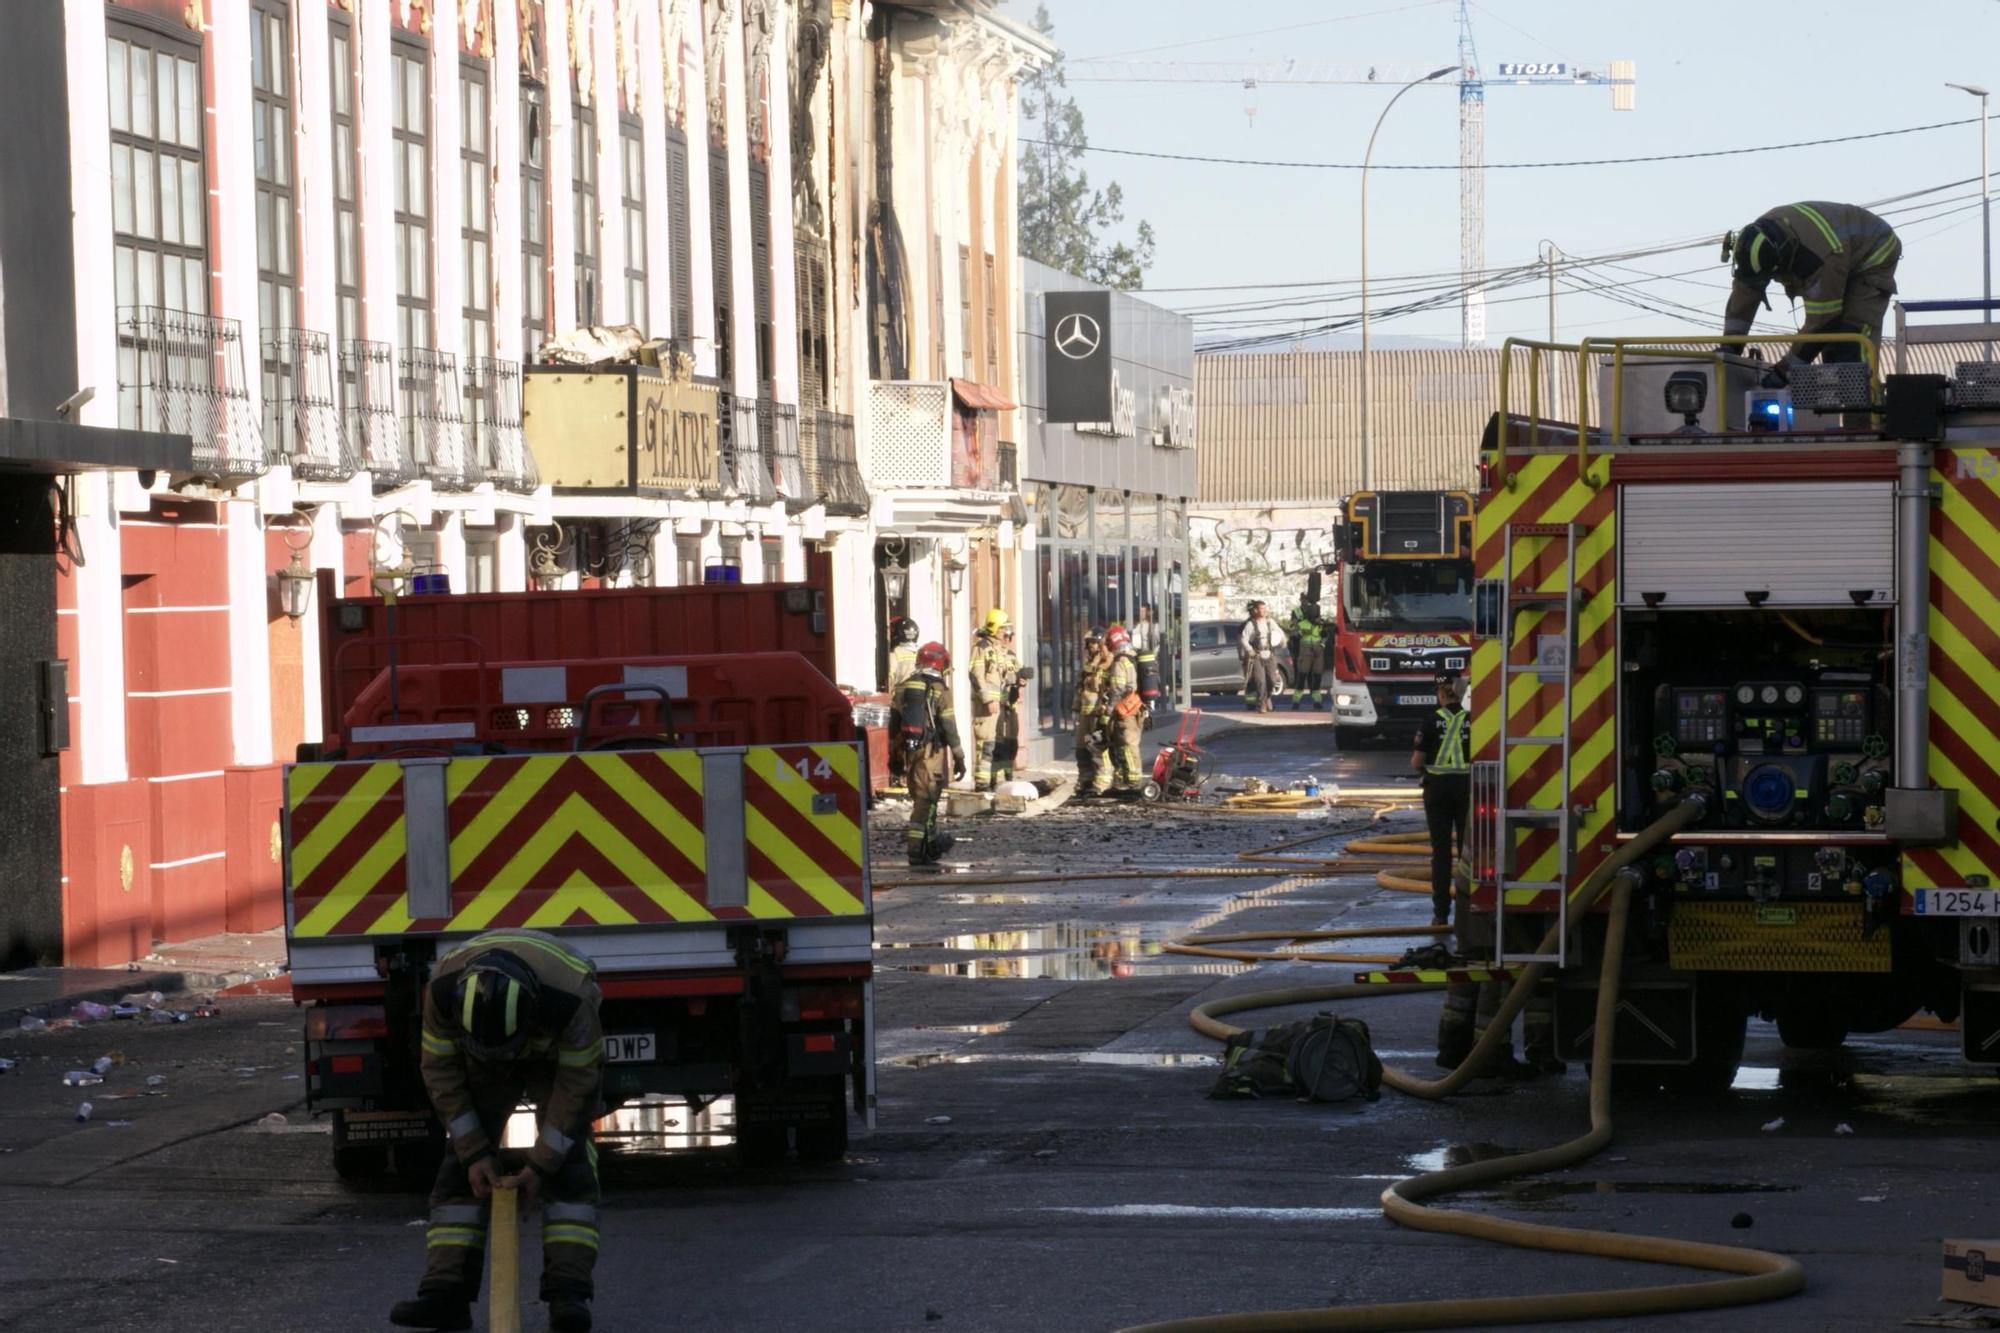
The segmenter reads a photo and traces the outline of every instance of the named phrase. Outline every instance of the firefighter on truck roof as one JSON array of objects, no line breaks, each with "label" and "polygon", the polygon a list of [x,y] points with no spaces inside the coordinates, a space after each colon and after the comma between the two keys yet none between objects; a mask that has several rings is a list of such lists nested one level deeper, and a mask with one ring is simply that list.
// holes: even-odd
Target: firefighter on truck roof
[{"label": "firefighter on truck roof", "polygon": [[[1885,220],[1857,205],[1811,202],[1775,207],[1735,234],[1724,238],[1723,258],[1734,256],[1732,289],[1725,312],[1725,335],[1749,334],[1760,304],[1768,308],[1766,289],[1775,277],[1789,297],[1803,302],[1805,318],[1801,334],[1857,333],[1879,340],[1884,315],[1896,290],[1895,274],[1901,251],[1899,237]],[[1823,354],[1828,364],[1859,360],[1859,350],[1852,344],[1807,344],[1796,344],[1767,378],[1776,386],[1789,371]]]},{"label": "firefighter on truck roof", "polygon": [[[597,1155],[591,1140],[591,1123],[599,1115],[604,1051],[595,967],[552,936],[527,929],[490,930],[441,957],[425,990],[421,1039],[422,1081],[451,1141],[430,1196],[426,1270],[415,1298],[395,1305],[390,1322],[417,1329],[460,1330],[472,1328],[471,1308],[480,1284],[490,1195],[495,1188],[517,1189],[523,1214],[541,1200],[544,1263],[540,1291],[556,1333],[583,1333],[591,1328],[592,1275],[599,1248]],[[499,1154],[503,1129],[524,1095],[536,1105],[539,1136],[522,1169],[509,1174]]]}]

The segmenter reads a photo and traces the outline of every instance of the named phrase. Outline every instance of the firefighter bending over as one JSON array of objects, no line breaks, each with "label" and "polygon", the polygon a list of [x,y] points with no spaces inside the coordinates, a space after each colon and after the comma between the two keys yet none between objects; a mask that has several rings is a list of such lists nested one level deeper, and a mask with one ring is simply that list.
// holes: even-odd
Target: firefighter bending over
[{"label": "firefighter bending over", "polygon": [[[1804,304],[1803,334],[1859,333],[1879,341],[1884,315],[1897,288],[1894,277],[1901,250],[1899,237],[1887,222],[1860,206],[1822,202],[1789,204],[1770,210],[1724,242],[1724,259],[1734,255],[1733,283],[1725,314],[1724,334],[1749,334],[1759,305],[1769,306],[1766,288],[1775,277],[1788,296]],[[1822,354],[1828,364],[1860,359],[1854,344],[1795,344],[1767,379],[1775,387],[1790,371]]]},{"label": "firefighter bending over", "polygon": [[[604,1052],[594,965],[551,936],[523,928],[483,933],[441,957],[424,992],[421,1075],[434,1108],[451,1143],[430,1195],[426,1270],[415,1299],[397,1303],[389,1317],[396,1326],[461,1331],[472,1327],[471,1307],[480,1286],[490,1197],[494,1188],[518,1189],[523,1214],[541,1198],[544,1263],[540,1291],[556,1333],[590,1330],[593,1271],[599,1248],[597,1159],[590,1128],[598,1113]],[[521,1169],[509,1173],[499,1149],[506,1121],[525,1096],[536,1106],[540,1135]]]},{"label": "firefighter bending over", "polygon": [[950,659],[946,647],[933,641],[918,649],[914,673],[899,687],[894,704],[911,807],[906,830],[906,853],[911,866],[933,866],[951,846],[954,840],[938,826],[938,805],[950,783],[966,775],[966,762],[950,700],[948,678]]}]

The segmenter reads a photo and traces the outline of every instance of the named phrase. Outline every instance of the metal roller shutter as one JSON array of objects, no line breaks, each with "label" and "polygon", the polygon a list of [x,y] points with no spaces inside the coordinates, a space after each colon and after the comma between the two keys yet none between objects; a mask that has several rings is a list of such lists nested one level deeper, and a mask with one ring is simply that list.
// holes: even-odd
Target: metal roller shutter
[{"label": "metal roller shutter", "polygon": [[1871,604],[1888,604],[1894,589],[1894,504],[1891,483],[1798,483],[1779,484],[1631,485],[1622,490],[1618,532],[1621,549],[1620,603],[1641,606],[1647,593],[1665,593],[1664,607],[1744,607],[1746,590],[1768,592],[1767,607],[1851,606],[1851,593],[1867,591]]}]

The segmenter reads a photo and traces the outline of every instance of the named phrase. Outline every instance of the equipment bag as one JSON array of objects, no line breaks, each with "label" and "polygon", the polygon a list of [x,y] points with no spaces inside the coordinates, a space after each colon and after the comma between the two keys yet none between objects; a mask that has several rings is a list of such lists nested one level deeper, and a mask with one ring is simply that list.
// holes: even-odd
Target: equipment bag
[{"label": "equipment bag", "polygon": [[1226,1043],[1223,1068],[1209,1094],[1213,1098],[1253,1098],[1288,1094],[1301,1101],[1338,1102],[1357,1099],[1378,1100],[1383,1068],[1373,1051],[1371,1034],[1364,1021],[1323,1013],[1309,1020],[1236,1033]]},{"label": "equipment bag", "polygon": [[1138,692],[1127,695],[1120,699],[1112,710],[1115,716],[1121,719],[1130,718],[1139,712],[1145,705],[1145,701]]}]

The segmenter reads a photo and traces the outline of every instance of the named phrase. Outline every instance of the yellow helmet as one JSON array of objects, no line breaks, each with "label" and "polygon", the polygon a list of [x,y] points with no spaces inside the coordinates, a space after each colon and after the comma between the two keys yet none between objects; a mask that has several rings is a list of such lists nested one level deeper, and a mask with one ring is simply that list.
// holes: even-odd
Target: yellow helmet
[{"label": "yellow helmet", "polygon": [[990,635],[996,635],[1011,624],[1010,618],[1004,610],[997,608],[989,610],[984,622],[984,631]]}]

